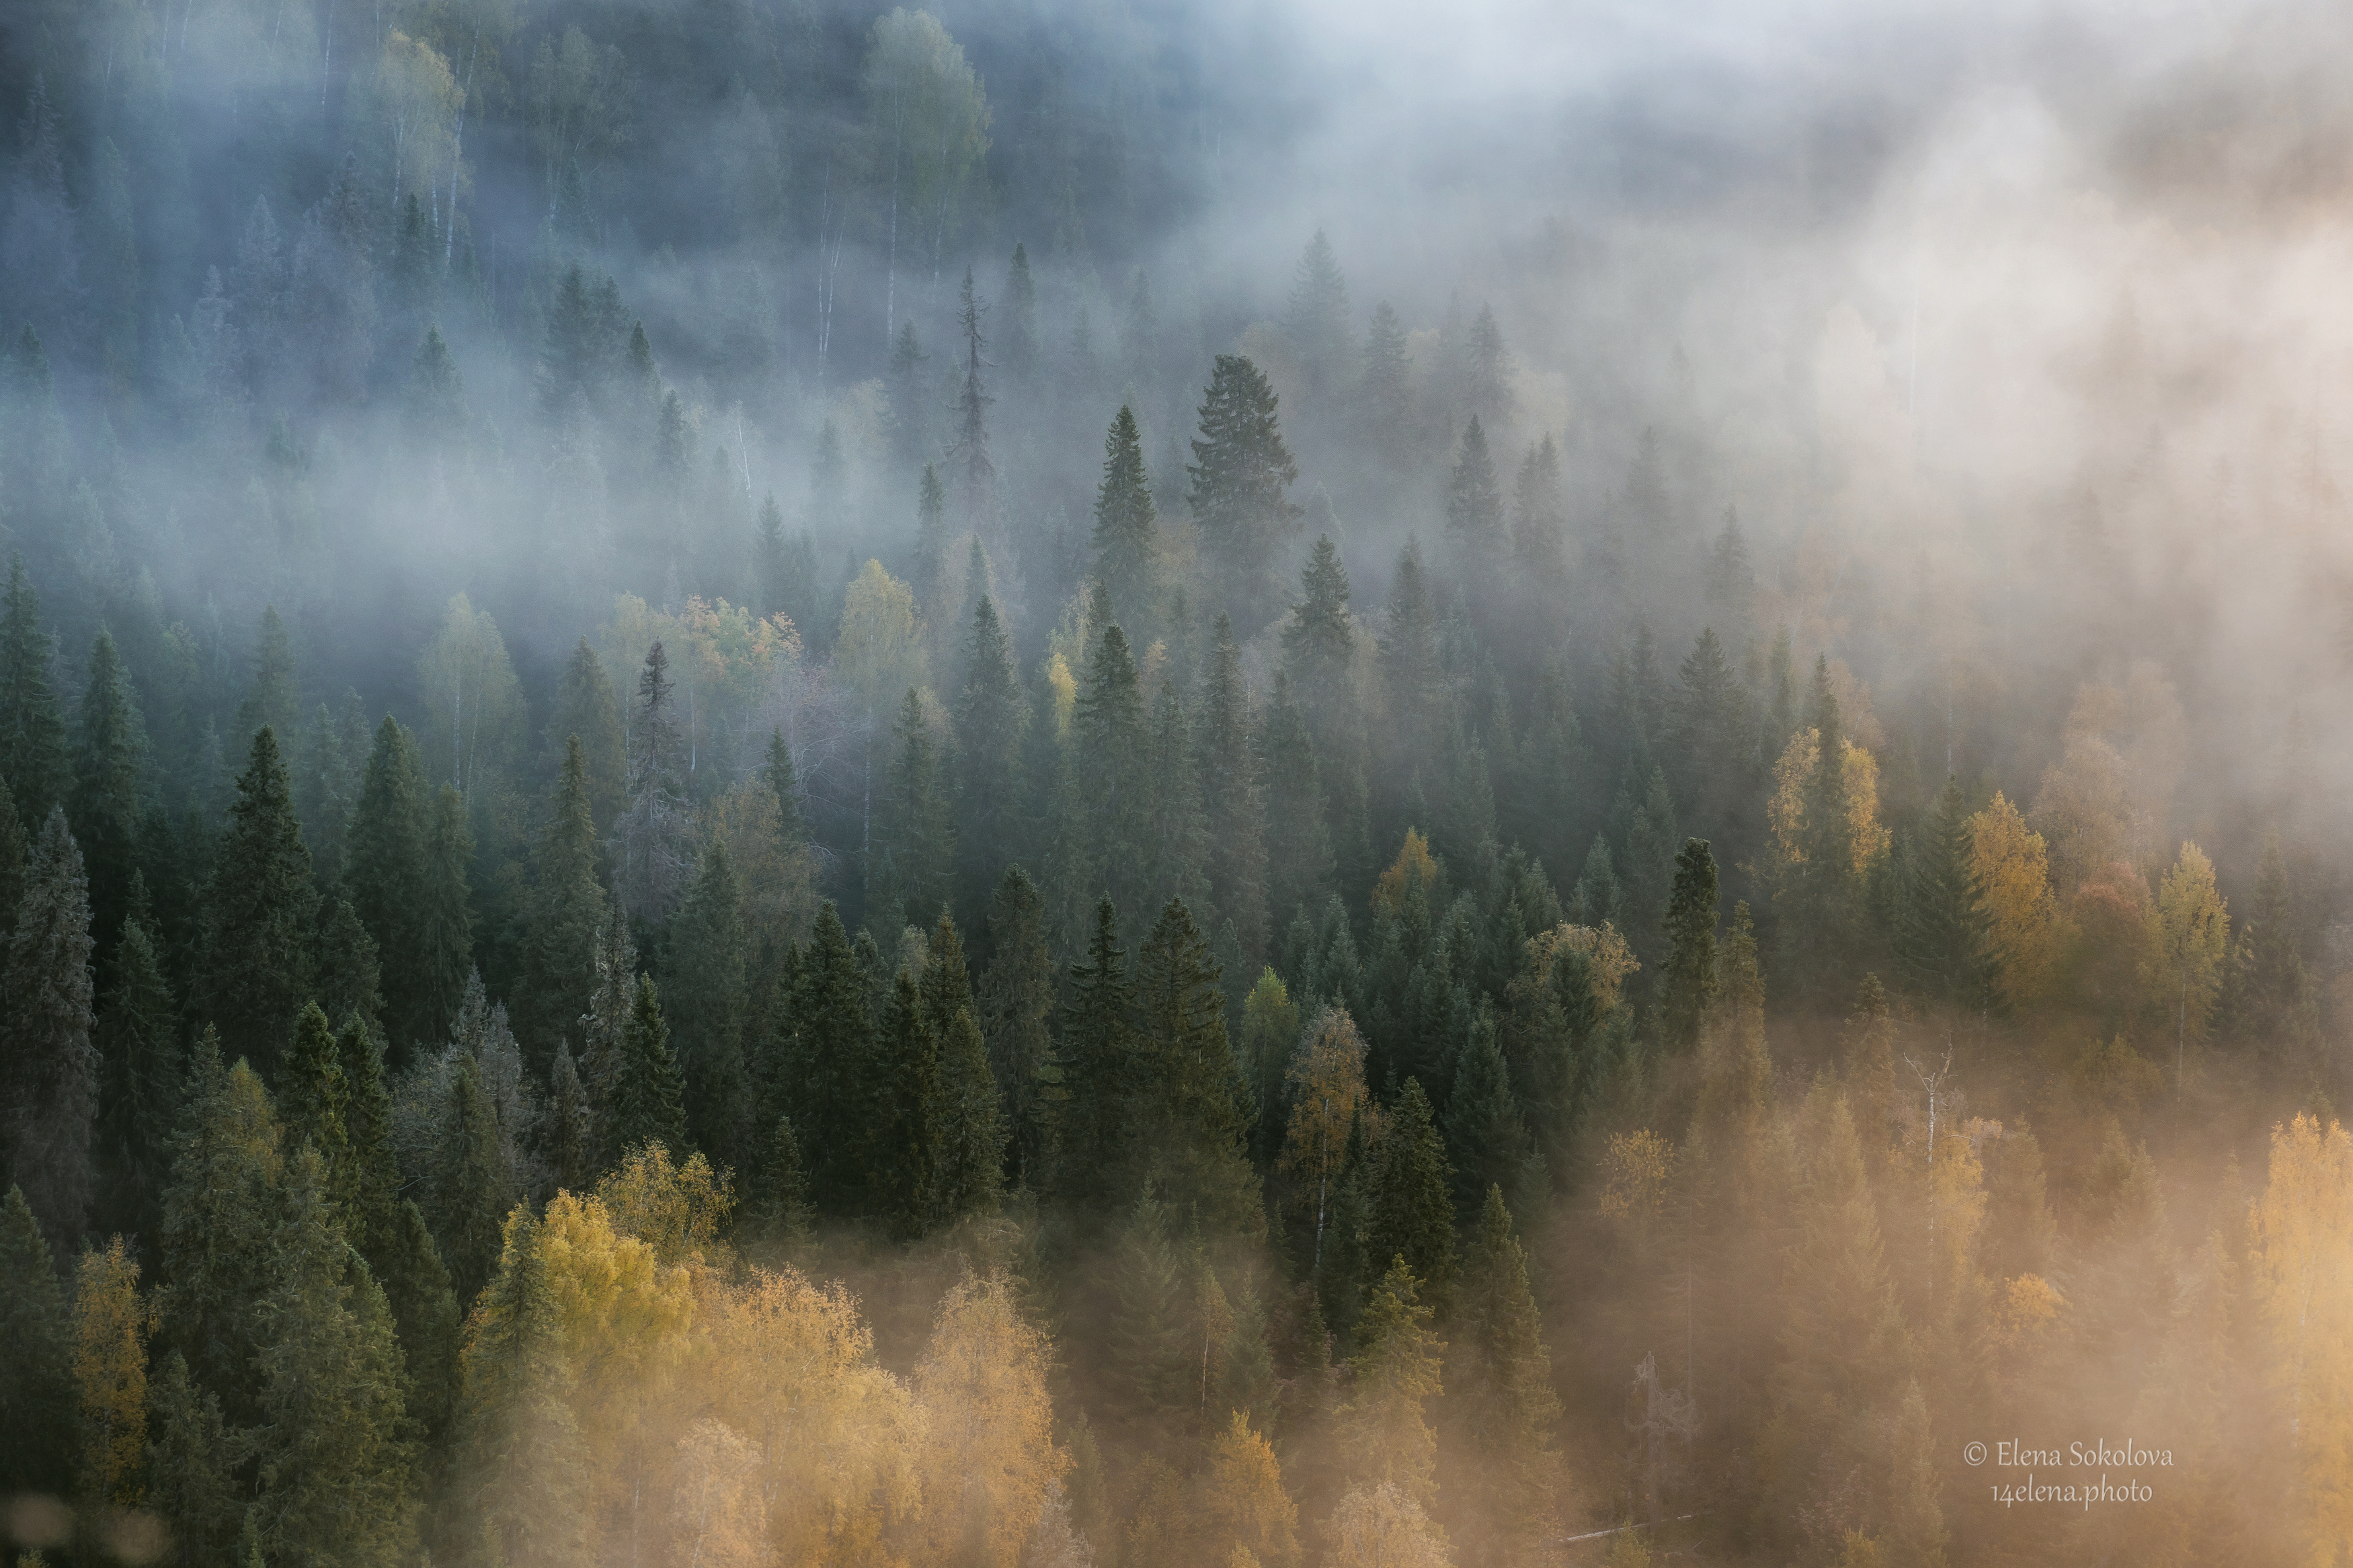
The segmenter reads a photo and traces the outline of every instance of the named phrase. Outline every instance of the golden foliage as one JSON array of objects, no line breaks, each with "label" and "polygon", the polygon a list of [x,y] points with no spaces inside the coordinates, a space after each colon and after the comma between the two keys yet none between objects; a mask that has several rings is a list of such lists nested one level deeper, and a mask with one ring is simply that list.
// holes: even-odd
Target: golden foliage
[{"label": "golden foliage", "polygon": [[2046,843],[2042,835],[2031,829],[2015,807],[1998,791],[1989,805],[1970,818],[1971,868],[1980,890],[1978,908],[1989,919],[1990,945],[2000,960],[1997,984],[2006,1004],[2013,1009],[2028,1008],[2044,996],[2064,934],[2050,879]]},{"label": "golden foliage", "polygon": [[1430,851],[1427,839],[1416,829],[1409,828],[1397,859],[1380,874],[1372,896],[1372,908],[1396,911],[1402,908],[1409,889],[1418,887],[1427,894],[1434,889],[1438,875],[1438,865]]},{"label": "golden foliage", "polygon": [[2353,1553],[2353,1142],[2341,1124],[2300,1113],[2290,1124],[2274,1128],[2269,1181],[2251,1216],[2258,1291],[2273,1333],[2276,1376],[2287,1399],[2305,1489],[2303,1527],[2308,1563],[2341,1562]]},{"label": "golden foliage", "polygon": [[698,1150],[681,1165],[674,1165],[665,1146],[650,1142],[628,1152],[619,1165],[598,1181],[595,1193],[616,1230],[650,1245],[658,1262],[666,1266],[702,1261],[712,1249],[718,1231],[735,1203],[727,1174],[713,1173],[706,1157]]},{"label": "golden foliage", "polygon": [[1673,1144],[1648,1129],[1609,1135],[1601,1158],[1603,1189],[1597,1206],[1604,1217],[1621,1224],[1645,1225],[1660,1212],[1674,1172],[1677,1152]]},{"label": "golden foliage", "polygon": [[1292,1104],[1277,1168],[1303,1184],[1319,1186],[1339,1175],[1351,1122],[1367,1104],[1364,1070],[1368,1046],[1345,1008],[1328,1006],[1319,1012],[1301,1038],[1284,1078]]},{"label": "golden foliage", "polygon": [[[1772,868],[1782,871],[1804,863],[1807,831],[1806,794],[1820,760],[1820,731],[1808,727],[1795,732],[1774,766],[1775,789],[1767,807],[1772,842],[1768,854]],[[1879,822],[1877,806],[1878,770],[1873,752],[1843,737],[1840,776],[1845,798],[1845,824],[1837,840],[1847,862],[1836,869],[1857,881],[1865,879],[1889,847],[1890,835]]]},{"label": "golden foliage", "polygon": [[919,1470],[928,1482],[922,1529],[937,1562],[966,1557],[986,1568],[1012,1568],[1053,1483],[1069,1466],[1068,1455],[1051,1444],[1053,1415],[1047,1380],[1050,1351],[1044,1334],[1020,1316],[1008,1279],[999,1272],[967,1278],[949,1291],[913,1381],[923,1424]]},{"label": "golden foliage", "polygon": [[877,561],[870,560],[847,589],[842,621],[835,649],[835,667],[870,712],[888,711],[906,689],[923,686],[927,680],[922,635],[912,589],[893,577]]},{"label": "golden foliage", "polygon": [[1284,1489],[1280,1462],[1264,1436],[1252,1430],[1241,1412],[1233,1413],[1229,1425],[1212,1440],[1202,1476],[1200,1521],[1211,1550],[1209,1561],[1229,1560],[1240,1553],[1266,1568],[1295,1568],[1301,1558],[1296,1531],[1298,1510]]},{"label": "golden foliage", "polygon": [[116,1236],[103,1250],[85,1250],[78,1263],[75,1280],[72,1364],[81,1425],[83,1479],[90,1494],[107,1503],[125,1507],[136,1504],[146,1433],[146,1342],[152,1314],[137,1297],[138,1265],[129,1258],[122,1237]]},{"label": "golden foliage", "polygon": [[1618,1006],[1624,978],[1641,968],[1624,937],[1607,921],[1599,929],[1566,923],[1527,940],[1528,968],[1514,984],[1514,994],[1542,996],[1550,989],[1552,968],[1560,952],[1572,947],[1584,952],[1592,962],[1598,999],[1604,1013]]}]

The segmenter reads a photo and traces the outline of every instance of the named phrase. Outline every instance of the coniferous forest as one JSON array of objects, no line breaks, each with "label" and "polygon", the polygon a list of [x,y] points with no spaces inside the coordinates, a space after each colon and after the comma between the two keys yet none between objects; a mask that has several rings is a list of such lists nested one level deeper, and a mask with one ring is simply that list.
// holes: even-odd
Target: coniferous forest
[{"label": "coniferous forest", "polygon": [[2176,52],[2063,6],[2042,31],[1927,6],[1881,52],[1860,8],[1788,19],[1795,43],[1619,32],[1505,9],[1439,39],[1435,12],[952,0],[934,13],[824,0],[13,0],[0,33],[0,1528],[16,1567],[1372,1568],[1689,1562],[1830,1568],[2353,1561],[2353,838],[2344,828],[2353,661],[2345,118],[2321,69],[2353,39],[2295,6],[2190,21]]}]

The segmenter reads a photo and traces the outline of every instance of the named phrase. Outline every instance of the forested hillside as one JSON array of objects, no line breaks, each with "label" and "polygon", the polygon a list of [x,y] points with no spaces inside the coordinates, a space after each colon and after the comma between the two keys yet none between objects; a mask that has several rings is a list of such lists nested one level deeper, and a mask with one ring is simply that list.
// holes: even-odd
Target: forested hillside
[{"label": "forested hillside", "polygon": [[[1143,5],[873,11],[828,0],[23,0],[0,19],[6,180],[0,230],[0,1519],[19,1565],[1344,1568],[1661,1562],[1871,1566],[2353,1562],[2353,1142],[2340,1124],[2353,998],[2346,800],[2345,507],[2326,401],[2263,392],[2274,342],[2187,309],[2193,160],[2095,158],[2066,232],[2141,258],[2034,329],[2057,346],[1972,405],[1956,389],[2009,352],[1941,275],[1924,384],[1921,273],[1894,290],[1860,153],[1727,216],[1638,115],[1577,120],[1621,141],[1624,191],[1545,164],[1461,174],[1441,224],[1313,186],[1339,100],[1307,20]],[[2348,358],[2319,311],[2295,385]]]}]

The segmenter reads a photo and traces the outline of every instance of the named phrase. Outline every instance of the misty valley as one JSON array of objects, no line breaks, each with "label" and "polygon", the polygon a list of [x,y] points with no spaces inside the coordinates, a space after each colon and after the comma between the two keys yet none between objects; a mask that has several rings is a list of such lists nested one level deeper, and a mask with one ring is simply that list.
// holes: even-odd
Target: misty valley
[{"label": "misty valley", "polygon": [[2132,20],[2087,5],[1578,10],[1487,0],[1461,16],[1326,0],[9,0],[0,10],[0,1539],[16,1568],[1567,1568],[2353,1564],[2353,118],[2334,79],[2353,20],[2296,3]]}]

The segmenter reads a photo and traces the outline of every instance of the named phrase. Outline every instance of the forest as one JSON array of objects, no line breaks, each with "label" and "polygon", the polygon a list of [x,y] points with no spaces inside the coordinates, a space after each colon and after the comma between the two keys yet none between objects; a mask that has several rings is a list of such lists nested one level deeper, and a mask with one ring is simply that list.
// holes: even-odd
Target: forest
[{"label": "forest", "polygon": [[[2308,72],[2346,22],[2213,20],[2202,65],[2100,30],[1915,17],[1914,52],[1833,47],[1852,13],[1805,22],[1814,77],[1557,19],[1472,25],[1403,64],[1385,11],[994,0],[882,11],[846,0],[16,0],[0,29],[0,1531],[16,1567],[1318,1568],[2353,1563],[2353,837],[2346,834],[2353,538],[2334,388],[2353,372],[2343,123]],[[1949,71],[1921,60],[1980,25],[1996,42]]]}]

